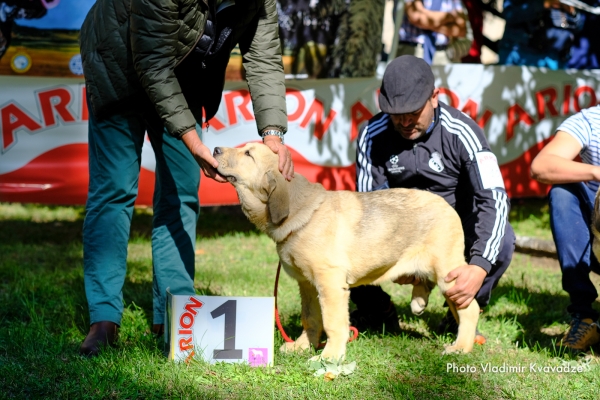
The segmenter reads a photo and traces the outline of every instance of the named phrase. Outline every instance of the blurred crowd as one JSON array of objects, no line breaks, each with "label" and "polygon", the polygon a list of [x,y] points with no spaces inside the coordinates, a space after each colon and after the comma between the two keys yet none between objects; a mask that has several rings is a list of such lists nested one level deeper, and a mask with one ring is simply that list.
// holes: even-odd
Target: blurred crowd
[{"label": "blurred crowd", "polygon": [[[518,65],[542,67],[553,69],[573,68],[578,69],[594,69],[599,67],[600,37],[593,28],[600,20],[600,0],[463,0],[412,0],[404,2],[402,21],[400,25],[397,55],[412,54],[423,58],[432,65],[441,65],[452,62],[480,63],[483,46],[497,54],[498,65]],[[491,40],[484,35],[484,13],[505,20],[504,31],[500,40]]]}]

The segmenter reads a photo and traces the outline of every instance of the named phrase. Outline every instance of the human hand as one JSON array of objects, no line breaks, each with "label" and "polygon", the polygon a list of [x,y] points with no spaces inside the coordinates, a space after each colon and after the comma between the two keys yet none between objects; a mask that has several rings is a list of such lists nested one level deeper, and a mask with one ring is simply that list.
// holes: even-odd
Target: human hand
[{"label": "human hand", "polygon": [[274,153],[278,154],[279,158],[279,169],[284,177],[289,181],[294,177],[294,168],[292,158],[288,148],[282,143],[280,138],[274,135],[268,135],[264,137],[264,144],[268,146]]},{"label": "human hand", "polygon": [[194,129],[182,135],[182,140],[197,162],[202,170],[205,176],[221,183],[228,182],[218,172],[216,169],[218,166],[218,162],[212,155],[211,151],[201,141],[195,129]]},{"label": "human hand", "polygon": [[422,281],[419,277],[408,275],[404,275],[399,277],[395,280],[392,282],[402,285],[408,284],[417,285]]},{"label": "human hand", "polygon": [[445,282],[450,282],[455,280],[455,285],[446,291],[446,296],[455,303],[458,309],[467,308],[481,287],[487,273],[484,269],[476,265],[463,265],[451,271],[445,278]]},{"label": "human hand", "polygon": [[560,9],[568,13],[573,14],[575,13],[575,8],[571,6],[564,4],[559,0],[544,0],[544,7],[547,8],[551,8]]}]

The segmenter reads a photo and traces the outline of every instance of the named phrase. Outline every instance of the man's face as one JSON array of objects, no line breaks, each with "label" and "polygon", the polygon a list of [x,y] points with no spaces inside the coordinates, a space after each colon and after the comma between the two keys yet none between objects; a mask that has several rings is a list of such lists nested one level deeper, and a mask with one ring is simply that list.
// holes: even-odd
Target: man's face
[{"label": "man's face", "polygon": [[395,129],[398,132],[406,139],[411,140],[415,140],[423,136],[431,124],[434,117],[434,110],[438,105],[438,99],[439,89],[435,88],[431,97],[431,98],[427,100],[424,106],[420,109],[412,113],[400,114],[389,114]]}]

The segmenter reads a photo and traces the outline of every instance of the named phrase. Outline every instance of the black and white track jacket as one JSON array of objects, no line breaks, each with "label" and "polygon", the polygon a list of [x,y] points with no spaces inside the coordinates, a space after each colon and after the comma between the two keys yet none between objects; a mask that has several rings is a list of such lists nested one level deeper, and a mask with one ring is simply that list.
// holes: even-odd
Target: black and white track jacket
[{"label": "black and white track jacket", "polygon": [[491,151],[481,128],[470,118],[458,110],[440,102],[435,111],[435,122],[425,135],[414,141],[405,139],[395,130],[388,114],[380,113],[375,116],[362,128],[357,144],[357,191],[364,192],[382,189],[402,187],[426,190],[442,196],[460,215],[466,234],[473,242],[468,259],[469,264],[478,265],[489,273],[502,246],[509,210],[509,204],[503,181],[496,158]]}]

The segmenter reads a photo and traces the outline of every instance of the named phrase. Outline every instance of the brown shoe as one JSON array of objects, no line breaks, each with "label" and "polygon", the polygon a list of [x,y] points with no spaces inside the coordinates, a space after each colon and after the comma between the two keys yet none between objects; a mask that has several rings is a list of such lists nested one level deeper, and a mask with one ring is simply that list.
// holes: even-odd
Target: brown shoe
[{"label": "brown shoe", "polygon": [[113,322],[107,321],[101,321],[91,325],[90,330],[80,348],[79,354],[92,357],[97,355],[103,346],[114,346],[118,337],[118,330],[119,326]]},{"label": "brown shoe", "polygon": [[561,346],[572,352],[584,352],[588,351],[590,347],[600,342],[600,334],[597,323],[590,318],[581,319],[576,317],[571,320],[569,329],[565,334],[560,343]]},{"label": "brown shoe", "polygon": [[157,337],[159,337],[163,335],[164,333],[164,324],[153,324],[152,329],[152,333]]}]

